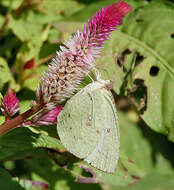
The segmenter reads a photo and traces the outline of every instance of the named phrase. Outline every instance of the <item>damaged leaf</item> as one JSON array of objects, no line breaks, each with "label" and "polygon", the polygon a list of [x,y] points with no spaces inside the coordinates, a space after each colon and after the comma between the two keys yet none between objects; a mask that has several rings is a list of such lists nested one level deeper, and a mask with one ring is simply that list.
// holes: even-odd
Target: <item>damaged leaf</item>
[{"label": "damaged leaf", "polygon": [[105,55],[98,60],[98,67],[102,73],[102,77],[111,79],[114,84],[114,89],[116,93],[128,96],[134,103],[142,117],[149,127],[156,131],[167,135],[171,141],[174,141],[174,90],[173,86],[174,82],[174,66],[173,62],[174,58],[173,47],[174,49],[174,43],[172,35],[174,32],[174,27],[173,22],[174,14],[172,5],[168,6],[159,2],[153,2],[142,8],[132,11],[128,18],[127,16],[122,26],[120,31],[116,31],[112,33],[112,38],[108,44],[106,44]]}]

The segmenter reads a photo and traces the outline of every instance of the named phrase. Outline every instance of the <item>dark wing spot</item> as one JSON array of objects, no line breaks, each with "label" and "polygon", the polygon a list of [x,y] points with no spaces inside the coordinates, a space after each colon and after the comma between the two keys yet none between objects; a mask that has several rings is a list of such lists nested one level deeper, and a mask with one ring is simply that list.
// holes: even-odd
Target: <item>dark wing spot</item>
[{"label": "dark wing spot", "polygon": [[110,128],[108,128],[107,130],[108,134],[110,132]]},{"label": "dark wing spot", "polygon": [[91,127],[91,122],[88,121],[86,125],[88,126],[86,127]]},{"label": "dark wing spot", "polygon": [[145,20],[141,19],[136,19],[136,22],[143,22]]},{"label": "dark wing spot", "polygon": [[92,97],[90,93],[88,91],[88,94],[92,102]]}]

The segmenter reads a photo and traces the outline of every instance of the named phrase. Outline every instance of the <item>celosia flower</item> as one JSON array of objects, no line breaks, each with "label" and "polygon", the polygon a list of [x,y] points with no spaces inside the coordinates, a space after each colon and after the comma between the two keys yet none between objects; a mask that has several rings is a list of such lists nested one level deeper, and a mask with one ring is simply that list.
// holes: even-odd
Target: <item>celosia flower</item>
[{"label": "celosia flower", "polygon": [[70,40],[64,43],[64,45],[60,47],[61,49],[54,58],[49,65],[49,69],[44,75],[41,80],[41,82],[36,94],[37,94],[38,102],[45,105],[46,103],[48,108],[50,104],[58,104],[64,101],[68,98],[71,97],[78,87],[82,80],[90,71],[94,67],[94,63],[95,59],[100,52],[101,48],[103,47],[104,41],[110,37],[110,32],[114,30],[116,26],[120,24],[123,18],[132,8],[125,2],[121,1],[105,8],[95,14],[88,22],[81,31],[77,31],[75,35],[71,36]]},{"label": "celosia flower", "polygon": [[14,94],[11,88],[9,88],[7,93],[5,95],[3,99],[1,107],[1,111],[2,111],[4,115],[10,117],[16,114],[19,110],[18,102],[19,100],[17,99],[16,94]]},{"label": "celosia flower", "polygon": [[31,123],[28,124],[43,125],[51,125],[57,123],[57,117],[59,113],[60,113],[64,106],[59,106],[55,108],[50,111],[43,111],[34,116],[31,120]]}]

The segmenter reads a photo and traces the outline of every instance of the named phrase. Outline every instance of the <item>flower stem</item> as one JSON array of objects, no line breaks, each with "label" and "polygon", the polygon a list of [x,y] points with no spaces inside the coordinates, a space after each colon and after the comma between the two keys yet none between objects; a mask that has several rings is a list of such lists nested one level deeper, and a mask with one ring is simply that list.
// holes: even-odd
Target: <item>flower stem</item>
[{"label": "flower stem", "polygon": [[37,105],[33,107],[28,110],[22,114],[10,120],[6,120],[0,127],[0,135],[2,135],[17,127],[21,124],[28,118],[42,109],[43,106],[41,105]]}]

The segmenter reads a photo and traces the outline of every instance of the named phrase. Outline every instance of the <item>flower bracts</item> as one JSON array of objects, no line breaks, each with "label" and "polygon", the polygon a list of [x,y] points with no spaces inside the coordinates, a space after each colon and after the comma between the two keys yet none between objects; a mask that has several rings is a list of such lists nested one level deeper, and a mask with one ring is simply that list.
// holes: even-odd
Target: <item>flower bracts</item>
[{"label": "flower bracts", "polygon": [[95,14],[88,22],[81,31],[76,31],[75,35],[71,36],[70,40],[66,42],[60,47],[61,49],[57,54],[55,58],[49,63],[49,69],[44,75],[41,80],[40,85],[37,90],[38,103],[45,105],[49,108],[53,107],[57,104],[59,104],[66,100],[67,98],[71,97],[78,87],[84,77],[90,72],[91,68],[95,67],[94,64],[95,59],[99,54],[104,43],[110,36],[110,32],[114,30],[116,26],[120,24],[123,18],[132,8],[126,3],[122,1],[114,4],[103,9]]}]

